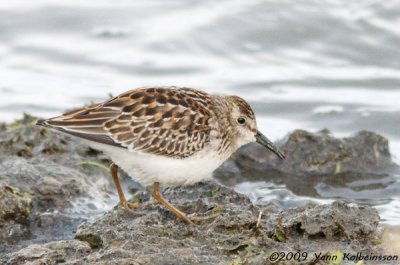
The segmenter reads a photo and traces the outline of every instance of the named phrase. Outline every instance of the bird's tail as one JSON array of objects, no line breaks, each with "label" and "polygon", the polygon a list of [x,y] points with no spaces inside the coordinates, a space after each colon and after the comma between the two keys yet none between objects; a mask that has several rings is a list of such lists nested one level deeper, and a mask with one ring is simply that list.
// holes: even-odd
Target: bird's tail
[{"label": "bird's tail", "polygon": [[49,127],[51,126],[47,123],[47,120],[41,119],[42,120],[38,120],[36,123],[36,125],[40,126]]}]

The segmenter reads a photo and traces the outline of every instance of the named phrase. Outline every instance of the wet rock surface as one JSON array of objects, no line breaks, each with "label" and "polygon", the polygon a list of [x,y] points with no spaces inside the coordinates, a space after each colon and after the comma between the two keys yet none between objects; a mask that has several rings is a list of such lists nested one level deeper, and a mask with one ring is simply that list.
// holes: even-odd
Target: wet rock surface
[{"label": "wet rock surface", "polygon": [[[247,197],[214,182],[203,182],[189,187],[164,190],[164,195],[177,207],[196,216],[214,216],[209,220],[199,222],[197,226],[191,226],[176,219],[174,215],[145,197],[145,201],[132,214],[121,208],[113,210],[80,225],[75,234],[76,240],[49,243],[44,245],[34,245],[7,256],[9,264],[23,264],[28,261],[49,261],[54,262],[58,260],[80,264],[228,264],[238,259],[249,264],[270,264],[269,257],[274,251],[307,251],[310,256],[304,263],[313,264],[313,252],[325,251],[329,253],[337,249],[353,251],[382,251],[370,242],[378,235],[377,228],[379,217],[376,211],[368,207],[350,206],[341,201],[327,206],[310,205],[286,212],[272,205],[261,207],[253,205]],[[258,225],[260,210],[263,214]],[[138,194],[138,201],[144,198]],[[324,240],[324,246],[319,245]],[[85,244],[78,244],[79,240]],[[68,251],[74,255],[67,255]]]},{"label": "wet rock surface", "polygon": [[[27,116],[11,125],[0,126],[0,264],[7,264],[258,264],[271,264],[269,258],[273,252],[307,251],[308,255],[302,264],[330,264],[323,261],[316,262],[313,253],[334,253],[338,251],[376,253],[385,252],[374,243],[381,237],[378,227],[379,216],[375,209],[337,201],[328,205],[309,204],[286,211],[272,203],[260,206],[253,205],[249,198],[213,181],[202,182],[189,187],[164,189],[163,195],[182,211],[198,216],[213,216],[208,220],[191,226],[179,220],[163,207],[154,203],[146,191],[138,191],[134,185],[134,201],[142,204],[132,213],[120,208],[104,211],[101,204],[109,199],[114,190],[106,167],[108,161],[101,154],[68,137],[34,126],[34,118]],[[325,134],[315,135],[302,131],[296,131],[282,148],[290,160],[282,163],[271,156],[262,148],[250,145],[242,149],[223,165],[216,173],[218,179],[228,185],[243,178],[266,178],[289,179],[290,175],[307,177],[313,179],[324,171],[329,179],[331,174],[338,178],[352,170],[354,178],[369,174],[376,176],[381,168],[393,168],[385,139],[372,133],[364,132],[350,139],[336,139]],[[357,158],[368,159],[368,163],[352,161]],[[288,261],[278,264],[298,264],[298,262]],[[359,144],[368,146],[366,150],[359,149]],[[307,157],[301,165],[301,155]],[[337,150],[334,145],[341,145]]]},{"label": "wet rock surface", "polygon": [[35,244],[29,246],[13,254],[11,258],[6,263],[13,264],[56,264],[68,262],[73,262],[78,260],[84,257],[89,254],[91,250],[90,246],[86,243],[81,241],[73,240],[66,241],[62,240],[41,245]]},{"label": "wet rock surface", "polygon": [[[388,185],[393,182],[392,172],[400,173],[400,167],[392,162],[387,139],[373,132],[362,131],[351,137],[343,138],[335,138],[325,131],[317,133],[312,133],[301,130],[296,130],[288,136],[285,143],[281,144],[280,148],[286,156],[285,160],[281,160],[265,148],[257,144],[250,144],[241,148],[214,173],[214,177],[226,186],[232,186],[242,182],[270,181],[276,183],[284,183],[288,189],[297,195],[315,197],[324,197],[324,187],[332,187],[345,188],[354,181],[372,181],[379,182],[383,185]],[[379,181],[385,178],[391,179],[387,181]]]},{"label": "wet rock surface", "polygon": [[21,193],[17,188],[6,186],[0,186],[0,242],[3,242],[3,244],[14,244],[20,238],[28,237],[30,233],[26,226],[29,222],[28,218],[31,211],[31,198],[30,194],[26,193]]},{"label": "wet rock surface", "polygon": [[[56,239],[64,239],[73,238],[73,230],[76,226],[87,218],[72,209],[81,202],[94,201],[100,190],[104,188],[103,198],[106,194],[107,188],[111,184],[108,175],[108,171],[100,167],[103,159],[99,153],[61,134],[53,133],[34,125],[36,119],[26,114],[23,119],[11,124],[0,127],[0,240],[0,253],[18,249],[32,243],[47,242]],[[84,207],[91,207],[88,211],[96,212],[96,204],[85,203]],[[91,162],[99,163],[91,167]]]},{"label": "wet rock surface", "polygon": [[322,175],[333,175],[347,173],[372,173],[381,174],[397,167],[392,161],[389,149],[389,145],[387,139],[375,133],[367,131],[362,131],[351,137],[341,139],[330,136],[328,132],[312,133],[301,130],[296,130],[288,136],[287,140],[280,148],[286,156],[285,160],[281,160],[263,147],[257,144],[250,144],[243,147],[236,152],[227,163],[234,163],[238,169],[243,168],[262,172],[271,171],[273,175],[277,172],[283,175],[289,174],[298,176],[311,175],[321,176]]},{"label": "wet rock surface", "polygon": [[276,218],[270,220],[272,228],[276,223],[275,229],[278,229],[286,235],[296,235],[301,234],[307,239],[324,238],[338,240],[344,240],[366,242],[374,236],[380,219],[376,210],[370,207],[350,205],[342,201],[337,201],[328,206],[324,205],[317,205],[312,203],[300,208],[289,209],[282,213],[278,214]]}]

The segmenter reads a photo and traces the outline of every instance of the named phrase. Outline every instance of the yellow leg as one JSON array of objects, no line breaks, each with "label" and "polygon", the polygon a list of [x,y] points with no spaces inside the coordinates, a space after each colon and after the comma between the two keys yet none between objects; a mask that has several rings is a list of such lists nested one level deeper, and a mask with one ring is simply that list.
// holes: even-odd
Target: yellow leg
[{"label": "yellow leg", "polygon": [[186,214],[175,207],[164,198],[161,195],[159,191],[159,184],[160,183],[156,182],[152,185],[151,193],[156,202],[164,206],[169,210],[174,213],[177,217],[183,220],[192,225],[195,225],[194,222],[203,221],[212,219],[217,218],[218,214],[202,217],[188,217]]},{"label": "yellow leg", "polygon": [[119,205],[121,205],[130,211],[135,208],[138,207],[138,204],[135,204],[127,202],[118,177],[118,167],[116,164],[112,163],[110,166],[110,171],[119,196]]},{"label": "yellow leg", "polygon": [[164,206],[169,210],[174,213],[177,217],[183,220],[192,225],[196,225],[187,217],[187,215],[175,207],[165,199],[162,197],[159,191],[159,184],[158,182],[154,182],[151,191],[151,193],[155,200]]}]

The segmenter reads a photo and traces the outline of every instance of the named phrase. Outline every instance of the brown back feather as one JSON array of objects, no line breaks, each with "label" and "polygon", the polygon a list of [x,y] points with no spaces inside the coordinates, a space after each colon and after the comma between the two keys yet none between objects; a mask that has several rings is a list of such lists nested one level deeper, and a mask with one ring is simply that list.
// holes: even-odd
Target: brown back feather
[{"label": "brown back feather", "polygon": [[207,106],[211,103],[211,97],[206,93],[198,90],[186,88],[170,88],[160,87],[158,88],[144,88],[131,90],[101,104],[94,105],[65,114],[59,117],[43,121],[43,125],[93,141],[129,149],[131,151],[137,151],[177,158],[187,157],[202,149],[209,140],[210,131],[209,122],[211,114]]}]

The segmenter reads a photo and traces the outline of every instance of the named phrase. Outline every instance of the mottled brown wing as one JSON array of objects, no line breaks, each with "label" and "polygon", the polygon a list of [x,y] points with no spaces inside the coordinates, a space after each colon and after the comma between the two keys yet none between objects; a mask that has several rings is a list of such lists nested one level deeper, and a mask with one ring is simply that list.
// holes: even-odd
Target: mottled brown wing
[{"label": "mottled brown wing", "polygon": [[104,103],[91,106],[84,109],[78,110],[53,119],[43,121],[41,125],[46,125],[86,139],[106,144],[123,147],[132,151],[136,151],[178,158],[188,157],[203,148],[204,144],[209,141],[210,128],[208,123],[210,118],[210,112],[208,107],[211,101],[210,96],[206,93],[194,89],[184,88],[143,88],[129,91]]}]

